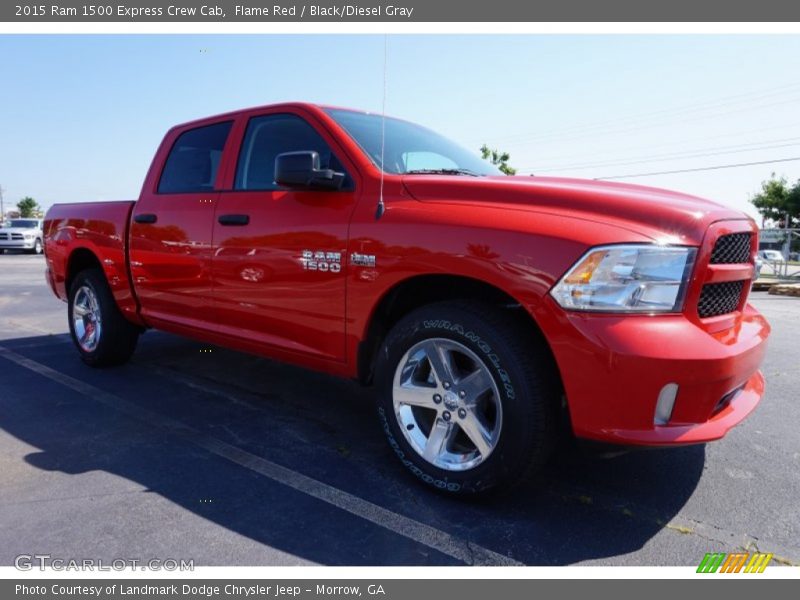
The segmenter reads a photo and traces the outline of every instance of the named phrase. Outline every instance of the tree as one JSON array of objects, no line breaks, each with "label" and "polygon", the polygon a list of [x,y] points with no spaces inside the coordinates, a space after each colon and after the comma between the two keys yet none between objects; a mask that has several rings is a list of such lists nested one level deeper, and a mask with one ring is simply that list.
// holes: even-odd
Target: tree
[{"label": "tree", "polygon": [[40,212],[40,208],[37,202],[32,197],[25,197],[16,204],[22,218],[29,218],[36,217]]},{"label": "tree", "polygon": [[800,223],[800,179],[791,187],[785,177],[778,177],[772,172],[770,179],[762,182],[760,191],[751,197],[750,201],[762,216],[764,223],[768,222],[781,227],[786,225],[788,216],[788,223],[790,227],[797,227]]},{"label": "tree", "polygon": [[501,152],[497,150],[489,148],[487,144],[484,144],[480,149],[483,159],[488,160],[494,165],[498,167],[500,171],[507,175],[516,175],[516,169],[508,165],[508,161],[510,160],[510,154],[507,152]]}]

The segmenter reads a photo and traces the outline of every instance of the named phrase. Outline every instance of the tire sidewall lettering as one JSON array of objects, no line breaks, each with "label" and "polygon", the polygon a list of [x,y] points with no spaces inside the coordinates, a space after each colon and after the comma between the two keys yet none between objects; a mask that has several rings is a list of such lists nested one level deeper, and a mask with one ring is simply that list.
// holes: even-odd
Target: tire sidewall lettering
[{"label": "tire sidewall lettering", "polygon": [[499,378],[507,397],[512,401],[517,397],[509,375],[507,371],[502,367],[500,357],[492,350],[491,346],[476,333],[458,323],[453,323],[448,320],[435,320],[423,320],[423,328],[430,329],[444,330],[459,334],[474,344],[483,353],[486,358],[494,367],[494,369]]},{"label": "tire sidewall lettering", "polygon": [[383,430],[387,437],[390,446],[405,467],[413,474],[427,484],[443,490],[454,492],[458,492],[462,488],[461,484],[438,479],[423,471],[419,467],[406,457],[405,453],[400,446],[391,430],[390,425],[383,408],[379,406],[378,410],[379,416]]}]

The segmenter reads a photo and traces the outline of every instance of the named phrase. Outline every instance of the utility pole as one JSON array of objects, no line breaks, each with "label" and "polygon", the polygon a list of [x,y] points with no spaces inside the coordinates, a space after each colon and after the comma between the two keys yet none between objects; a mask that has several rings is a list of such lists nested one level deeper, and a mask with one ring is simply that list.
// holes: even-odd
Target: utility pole
[{"label": "utility pole", "polygon": [[785,218],[785,236],[783,252],[784,260],[783,264],[784,270],[784,276],[788,276],[788,265],[789,257],[791,250],[791,244],[792,232],[790,228],[791,222],[790,215],[787,211]]}]

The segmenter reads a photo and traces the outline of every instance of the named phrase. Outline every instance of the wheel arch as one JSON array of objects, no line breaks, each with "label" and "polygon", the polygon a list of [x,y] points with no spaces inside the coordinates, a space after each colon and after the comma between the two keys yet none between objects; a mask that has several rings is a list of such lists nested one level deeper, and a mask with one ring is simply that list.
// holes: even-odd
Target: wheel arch
[{"label": "wheel arch", "polygon": [[91,268],[97,268],[106,276],[99,258],[93,251],[85,247],[77,247],[69,256],[66,264],[65,277],[65,288],[68,295],[73,282],[78,273]]},{"label": "wheel arch", "polygon": [[531,336],[532,341],[541,343],[555,366],[555,359],[549,344],[535,319],[519,300],[497,286],[475,278],[460,275],[438,274],[425,274],[413,276],[396,283],[383,294],[374,307],[365,330],[365,335],[358,345],[357,368],[359,382],[371,385],[374,372],[375,360],[378,351],[384,339],[393,326],[405,316],[420,307],[439,302],[452,301],[472,301],[493,306],[499,310],[507,311]]}]

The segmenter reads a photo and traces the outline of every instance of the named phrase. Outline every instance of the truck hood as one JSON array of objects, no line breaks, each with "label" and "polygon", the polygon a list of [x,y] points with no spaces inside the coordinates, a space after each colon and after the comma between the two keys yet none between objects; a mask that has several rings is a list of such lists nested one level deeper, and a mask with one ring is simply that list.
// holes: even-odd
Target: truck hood
[{"label": "truck hood", "polygon": [[450,202],[561,214],[567,217],[585,219],[617,226],[666,243],[700,244],[709,225],[716,221],[750,219],[746,214],[702,198],[662,189],[628,184],[564,178],[509,176],[485,177],[406,175],[402,180],[410,195],[421,201]]},{"label": "truck hood", "polygon": [[9,227],[0,227],[0,233],[34,233],[40,230],[36,228],[31,228]]}]

